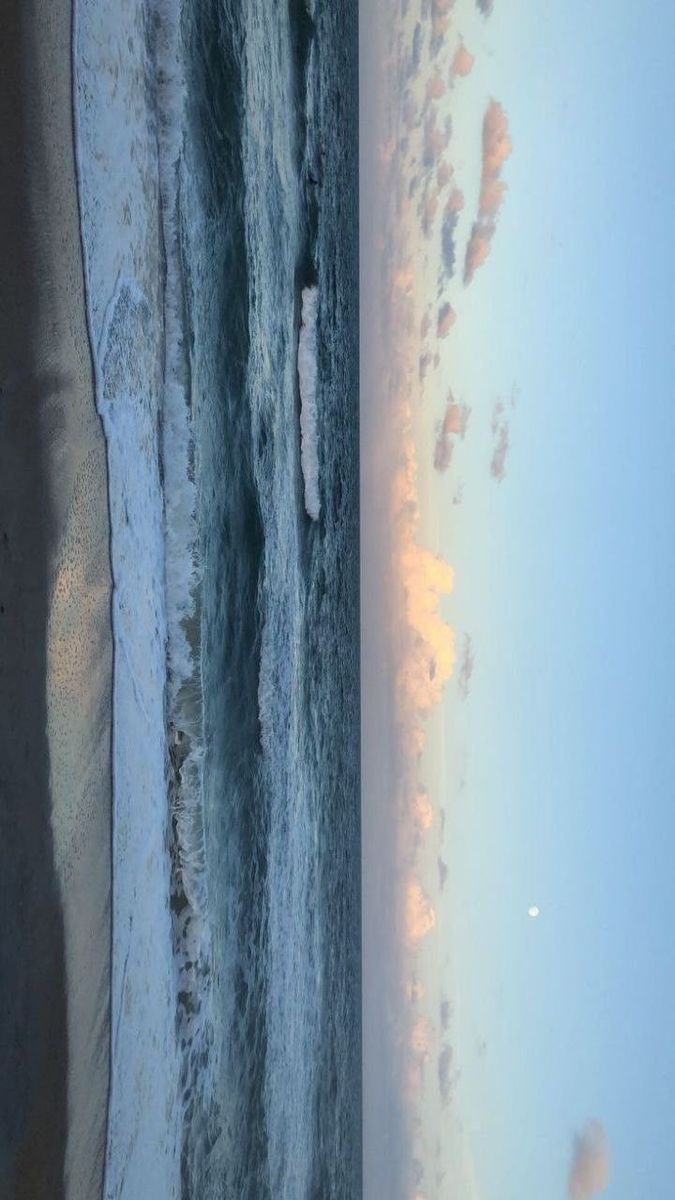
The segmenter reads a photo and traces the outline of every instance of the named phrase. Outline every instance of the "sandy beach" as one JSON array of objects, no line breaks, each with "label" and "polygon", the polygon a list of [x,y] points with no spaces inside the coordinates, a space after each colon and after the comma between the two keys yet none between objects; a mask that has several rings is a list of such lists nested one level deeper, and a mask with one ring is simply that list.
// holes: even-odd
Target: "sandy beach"
[{"label": "sandy beach", "polygon": [[0,1049],[3,1077],[13,1079],[11,1111],[0,1111],[0,1193],[8,1197],[96,1197],[102,1184],[109,1075],[111,739],[111,663],[109,538],[104,440],[93,397],[91,359],[87,335],[74,162],[71,92],[71,0],[5,0],[0,16],[6,62],[0,86],[3,272],[0,281],[0,733],[1,969],[3,1014]]}]

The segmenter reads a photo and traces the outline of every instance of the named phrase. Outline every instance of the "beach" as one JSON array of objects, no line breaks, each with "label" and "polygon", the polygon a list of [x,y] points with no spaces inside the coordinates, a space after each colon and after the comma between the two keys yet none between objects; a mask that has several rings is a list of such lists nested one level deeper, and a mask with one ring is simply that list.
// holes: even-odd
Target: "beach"
[{"label": "beach", "polygon": [[70,1],[6,0],[0,19],[7,60],[0,87],[3,271],[0,286],[0,517],[0,732],[2,851],[2,1070],[15,1086],[6,1088],[0,1128],[0,1192],[9,1197],[95,1197],[102,1188],[109,1074],[111,767],[111,593],[105,447],[93,395],[91,358],[87,333],[74,160],[71,90],[71,8]]}]

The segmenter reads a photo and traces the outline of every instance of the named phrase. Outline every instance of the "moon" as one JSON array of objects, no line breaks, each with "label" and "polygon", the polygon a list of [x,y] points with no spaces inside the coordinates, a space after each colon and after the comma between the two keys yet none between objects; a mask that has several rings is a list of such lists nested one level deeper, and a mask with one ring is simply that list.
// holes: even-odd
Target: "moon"
[{"label": "moon", "polygon": [[540,913],[540,909],[538,905],[531,905],[528,909],[528,916],[533,919],[539,917]]}]

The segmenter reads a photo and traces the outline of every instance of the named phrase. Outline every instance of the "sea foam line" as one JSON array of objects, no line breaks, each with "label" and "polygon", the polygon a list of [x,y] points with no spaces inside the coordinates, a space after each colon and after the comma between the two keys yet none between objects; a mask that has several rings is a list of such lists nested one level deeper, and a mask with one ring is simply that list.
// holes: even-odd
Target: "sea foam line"
[{"label": "sea foam line", "polygon": [[[109,460],[114,589],[113,636],[115,644],[113,806],[114,817],[113,1010],[115,1024],[106,1172],[109,1199],[161,1190],[168,1200],[178,1192],[176,1156],[180,1157],[178,1101],[204,1042],[209,1006],[203,963],[211,961],[202,810],[201,666],[196,628],[200,580],[195,470],[179,217],[185,102],[180,0],[153,0],[146,14],[140,1],[122,16],[85,0],[74,6],[73,54],[82,68],[75,101],[76,141],[88,315],[99,411],[104,423]],[[162,258],[156,311],[154,282],[153,183],[158,189]],[[181,895],[180,913],[173,912],[173,959],[171,955],[169,872],[164,858],[171,825],[172,889]],[[176,1061],[176,1011],[179,995],[190,999],[179,1007],[179,1027],[183,1056],[180,1085]],[[138,115],[139,160],[129,156],[130,114]],[[147,1099],[127,1100],[133,1071],[147,1089]],[[127,43],[133,65],[118,88],[115,73],[117,60],[125,61]],[[132,88],[142,83],[145,62],[149,119]],[[107,47],[98,77],[93,73],[91,48]],[[85,50],[78,56],[78,29],[86,30]],[[135,997],[135,1015],[127,1017],[128,996]],[[140,35],[131,43],[130,24]]]},{"label": "sea foam line", "polygon": [[316,285],[302,289],[302,310],[297,359],[301,405],[300,421],[301,433],[301,463],[304,479],[305,508],[311,519],[318,520],[320,513],[319,469],[317,423],[317,399],[318,365],[317,331],[319,304],[319,293]]}]

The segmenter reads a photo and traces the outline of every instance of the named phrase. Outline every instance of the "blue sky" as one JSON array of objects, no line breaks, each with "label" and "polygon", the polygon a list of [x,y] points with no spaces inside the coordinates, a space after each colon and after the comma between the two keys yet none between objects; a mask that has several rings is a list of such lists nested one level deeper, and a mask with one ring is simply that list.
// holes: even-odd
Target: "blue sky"
[{"label": "blue sky", "polygon": [[[675,422],[671,297],[675,251],[670,225],[674,182],[668,156],[675,99],[671,59],[675,18],[662,5],[648,13],[632,4],[549,4],[545,17],[534,17],[532,6],[497,2],[485,32],[495,93],[508,111],[515,150],[505,172],[509,185],[491,256],[471,285],[473,305],[465,324],[459,297],[456,337],[464,346],[456,389],[473,402],[473,421],[515,383],[519,391],[505,481],[489,479],[484,435],[465,456],[466,499],[460,516],[443,523],[439,545],[457,569],[458,584],[449,619],[472,633],[477,661],[466,715],[449,704],[446,754],[467,753],[467,786],[448,828],[447,849],[454,881],[449,902],[466,1045],[460,1105],[472,1134],[480,1196],[507,1199],[506,1177],[516,1196],[564,1196],[571,1135],[589,1116],[602,1118],[612,1143],[612,1198],[670,1194],[668,1144],[673,1118],[675,976],[671,929],[675,903],[674,712]],[[535,923],[525,913],[535,901],[543,911]],[[488,1043],[479,1060],[471,1041]]]},{"label": "blue sky", "polygon": [[[466,1195],[486,1200],[565,1198],[573,1134],[592,1116],[603,1120],[612,1146],[612,1200],[670,1195],[669,1139],[673,1121],[675,974],[671,927],[675,906],[675,702],[675,537],[675,421],[672,317],[675,241],[671,235],[675,16],[666,4],[496,1],[493,16],[482,22],[467,0],[456,0],[454,26],[476,57],[475,69],[452,95],[454,169],[468,199],[477,188],[480,123],[490,95],[507,111],[515,149],[503,172],[509,187],[489,258],[466,290],[457,278],[450,287],[457,320],[419,418],[420,456],[428,452],[448,387],[472,408],[469,432],[443,478],[426,467],[424,523],[428,545],[456,567],[456,588],[443,611],[459,632],[470,632],[477,660],[468,700],[460,702],[452,684],[425,760],[425,784],[447,816],[442,852],[450,867],[450,883],[442,897],[433,881],[437,847],[429,845],[425,876],[439,911],[438,927],[419,952],[429,1000],[452,994],[457,1018],[450,1035],[462,1073],[452,1117],[437,1112],[428,1094],[425,1116],[448,1138],[451,1173]],[[505,480],[490,478],[491,413],[516,388]],[[472,1185],[456,1164],[460,1143],[474,1163]],[[542,906],[538,921],[526,916],[531,903]],[[461,481],[464,502],[451,505]]]}]

